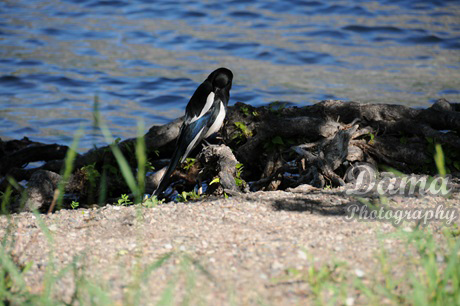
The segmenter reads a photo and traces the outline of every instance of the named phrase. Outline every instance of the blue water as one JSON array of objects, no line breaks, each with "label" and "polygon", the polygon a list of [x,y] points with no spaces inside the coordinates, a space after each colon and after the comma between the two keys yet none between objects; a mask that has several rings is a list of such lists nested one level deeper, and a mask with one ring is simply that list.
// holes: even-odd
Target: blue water
[{"label": "blue water", "polygon": [[93,0],[53,1],[23,1],[0,2],[0,138],[19,138],[27,135],[34,140],[50,143],[70,144],[75,131],[82,127],[85,131],[79,150],[106,143],[100,133],[92,128],[95,96],[99,99],[101,113],[115,137],[127,138],[136,136],[137,122],[142,119],[146,129],[155,124],[164,124],[183,114],[188,99],[196,88],[211,71],[222,66],[230,68],[235,75],[230,104],[241,101],[257,106],[278,100],[291,102],[296,105],[308,105],[323,99],[341,99],[373,103],[396,103],[425,108],[440,96],[457,103],[460,99],[460,1],[318,1],[146,1],[97,1]]}]

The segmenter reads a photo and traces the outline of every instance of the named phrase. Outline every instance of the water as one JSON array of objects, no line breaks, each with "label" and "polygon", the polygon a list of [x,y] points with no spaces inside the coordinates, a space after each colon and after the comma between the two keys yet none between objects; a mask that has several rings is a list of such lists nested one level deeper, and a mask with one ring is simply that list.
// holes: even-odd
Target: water
[{"label": "water", "polygon": [[258,106],[275,100],[290,101],[297,105],[308,105],[323,99],[333,98],[373,103],[395,103],[427,108],[436,98],[444,97],[454,102],[460,101],[460,1],[389,1],[266,1],[140,1],[100,0],[46,1],[16,0],[0,2],[0,137],[5,138],[20,138],[27,135],[33,140],[51,143],[70,144],[75,131],[81,126],[86,130],[80,146],[81,151],[105,143],[98,131],[91,129],[95,96],[99,98],[102,115],[116,137],[126,138],[136,136],[136,122],[141,118],[147,128],[155,124],[163,124],[183,114],[188,99],[196,88],[211,71],[221,66],[229,67],[236,74],[230,104],[241,101]]}]

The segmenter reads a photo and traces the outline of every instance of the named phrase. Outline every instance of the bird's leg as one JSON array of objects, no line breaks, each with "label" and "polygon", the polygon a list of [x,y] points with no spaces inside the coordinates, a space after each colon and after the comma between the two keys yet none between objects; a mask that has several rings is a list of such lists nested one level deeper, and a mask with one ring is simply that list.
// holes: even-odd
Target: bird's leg
[{"label": "bird's leg", "polygon": [[224,137],[223,135],[223,131],[220,131],[216,136],[216,140],[218,140],[220,144],[224,144],[225,145]]}]

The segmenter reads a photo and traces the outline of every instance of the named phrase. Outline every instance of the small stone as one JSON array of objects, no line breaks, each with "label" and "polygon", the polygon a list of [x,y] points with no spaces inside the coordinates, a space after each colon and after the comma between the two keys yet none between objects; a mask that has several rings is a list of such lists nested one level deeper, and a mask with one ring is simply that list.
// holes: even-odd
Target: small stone
[{"label": "small stone", "polygon": [[302,250],[298,250],[297,252],[298,256],[301,260],[306,260],[308,259],[307,256],[306,252]]},{"label": "small stone", "polygon": [[348,297],[345,302],[346,305],[349,306],[353,306],[354,304],[354,298],[352,297]]},{"label": "small stone", "polygon": [[440,263],[444,262],[444,256],[440,254],[437,254],[436,256],[436,260],[439,264]]},{"label": "small stone", "polygon": [[272,263],[271,268],[274,270],[278,270],[283,268],[283,266],[280,262],[276,261]]},{"label": "small stone", "polygon": [[365,274],[364,271],[363,271],[360,269],[355,269],[355,273],[358,278],[360,278],[364,277]]},{"label": "small stone", "polygon": [[56,224],[51,224],[48,228],[51,232],[55,232],[59,229],[58,228]]},{"label": "small stone", "polygon": [[165,243],[164,248],[168,249],[172,249],[174,247],[170,244],[166,244]]}]

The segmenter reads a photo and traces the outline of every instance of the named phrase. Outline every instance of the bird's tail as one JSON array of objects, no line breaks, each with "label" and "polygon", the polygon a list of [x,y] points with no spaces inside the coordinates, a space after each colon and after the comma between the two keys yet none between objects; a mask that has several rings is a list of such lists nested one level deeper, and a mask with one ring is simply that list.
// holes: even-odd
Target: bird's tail
[{"label": "bird's tail", "polygon": [[181,129],[178,139],[176,143],[176,147],[171,159],[169,166],[162,178],[158,187],[153,194],[153,195],[157,196],[161,194],[167,186],[171,175],[181,161],[182,163],[192,150],[199,144],[206,134],[208,130],[207,124],[210,119],[211,113],[207,113],[199,119],[189,124],[184,124]]},{"label": "bird's tail", "polygon": [[183,161],[188,154],[187,150],[187,146],[189,142],[187,137],[188,135],[186,127],[182,126],[179,136],[176,143],[176,147],[173,154],[167,169],[164,174],[157,189],[153,193],[154,196],[158,196],[165,190],[168,185],[170,177],[177,167],[179,163]]},{"label": "bird's tail", "polygon": [[180,147],[182,146],[177,146],[174,152],[170,162],[167,169],[164,174],[157,189],[155,190],[153,194],[154,196],[158,196],[165,190],[169,183],[169,179],[171,175],[175,170],[180,161],[184,150]]}]

